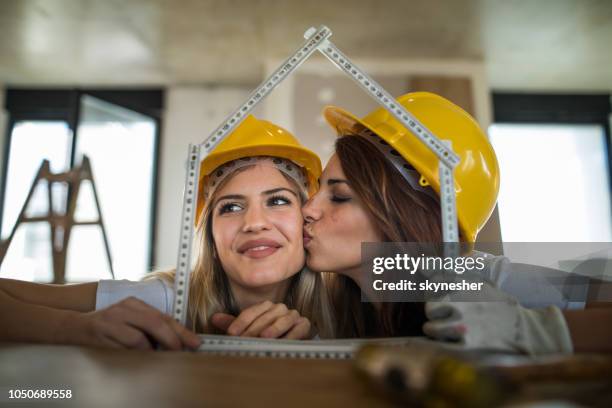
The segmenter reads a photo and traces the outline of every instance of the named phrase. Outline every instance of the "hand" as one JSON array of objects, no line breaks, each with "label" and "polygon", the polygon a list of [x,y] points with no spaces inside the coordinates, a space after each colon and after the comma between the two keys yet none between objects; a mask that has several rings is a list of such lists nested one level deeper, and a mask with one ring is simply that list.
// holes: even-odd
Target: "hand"
[{"label": "hand", "polygon": [[216,313],[210,318],[213,325],[229,335],[235,336],[273,338],[298,339],[309,339],[313,337],[311,330],[311,323],[307,318],[303,317],[294,309],[290,310],[282,303],[275,304],[269,300],[250,307],[242,311],[238,317],[223,313]]},{"label": "hand", "polygon": [[60,343],[75,344],[109,348],[150,350],[158,343],[164,348],[170,350],[180,350],[184,348],[197,349],[201,343],[198,336],[174,320],[171,316],[164,314],[138,299],[131,297],[120,302],[98,311],[87,313],[81,313],[64,320],[60,326],[57,338]]},{"label": "hand", "polygon": [[572,343],[567,325],[560,310],[554,306],[543,309],[525,309],[513,298],[486,284],[482,293],[476,295],[489,301],[454,302],[450,300],[453,294],[449,295],[438,301],[430,301],[425,304],[426,317],[430,320],[422,326],[425,334],[437,340],[458,342],[467,348],[492,349],[533,354],[558,353],[572,353]]}]

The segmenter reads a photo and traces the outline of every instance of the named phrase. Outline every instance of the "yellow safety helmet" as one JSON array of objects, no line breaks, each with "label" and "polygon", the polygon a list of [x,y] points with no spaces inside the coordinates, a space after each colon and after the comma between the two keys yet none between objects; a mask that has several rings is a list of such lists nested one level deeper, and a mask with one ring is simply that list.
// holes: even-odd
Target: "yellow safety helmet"
[{"label": "yellow safety helmet", "polygon": [[[439,139],[451,141],[454,152],[462,159],[454,171],[457,212],[459,227],[465,239],[469,242],[475,242],[477,235],[490,216],[495,206],[499,190],[499,167],[495,153],[486,136],[472,117],[457,105],[437,95],[426,92],[415,92],[398,97],[397,101],[413,115]],[[439,163],[437,156],[412,134],[384,108],[378,108],[360,120],[350,113],[340,108],[329,106],[324,109],[324,115],[329,124],[336,130],[339,136],[358,134],[362,126],[375,133],[392,147],[421,174],[420,186],[431,186],[439,196],[440,192]]]},{"label": "yellow safety helmet", "polygon": [[312,195],[317,191],[319,178],[322,171],[320,159],[315,153],[301,145],[297,139],[288,131],[268,121],[258,119],[252,115],[248,115],[201,163],[199,179],[199,186],[196,213],[196,224],[198,223],[205,205],[206,187],[208,179],[214,170],[226,163],[240,158],[256,156],[273,156],[290,160],[304,169],[308,180],[308,194]]}]

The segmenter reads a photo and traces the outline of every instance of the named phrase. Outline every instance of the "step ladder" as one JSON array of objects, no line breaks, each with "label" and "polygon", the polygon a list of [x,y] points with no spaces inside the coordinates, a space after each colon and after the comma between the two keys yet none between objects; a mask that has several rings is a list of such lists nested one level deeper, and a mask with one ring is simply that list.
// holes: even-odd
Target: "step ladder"
[{"label": "step ladder", "polygon": [[[49,160],[43,160],[33,182],[14,226],[8,238],[0,242],[0,266],[4,260],[16,232],[20,225],[27,223],[42,222],[47,222],[50,226],[51,235],[50,240],[52,250],[53,284],[61,284],[65,283],[67,253],[72,227],[86,225],[98,225],[101,229],[108,263],[112,277],[115,278],[108,239],[104,225],[97,192],[88,156],[83,156],[81,164],[66,172],[53,174],[50,169],[50,164]],[[91,221],[76,221],[74,217],[81,184],[85,180],[90,181],[97,211],[98,219]],[[27,216],[26,212],[39,182],[47,182],[47,214],[32,216]],[[62,209],[59,213],[54,210],[52,190],[53,183],[65,183],[68,187],[68,198],[65,209]]]}]

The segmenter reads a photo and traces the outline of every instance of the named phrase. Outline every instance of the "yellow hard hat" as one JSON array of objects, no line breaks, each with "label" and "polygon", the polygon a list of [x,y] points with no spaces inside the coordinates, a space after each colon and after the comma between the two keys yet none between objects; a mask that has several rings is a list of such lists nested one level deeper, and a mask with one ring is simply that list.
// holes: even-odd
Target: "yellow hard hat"
[{"label": "yellow hard hat", "polygon": [[224,164],[244,157],[261,156],[269,156],[278,157],[290,160],[304,169],[308,180],[308,195],[314,194],[318,188],[318,180],[322,171],[320,159],[315,153],[301,145],[297,139],[288,131],[268,121],[258,119],[252,115],[249,115],[202,161],[200,169],[196,224],[198,222],[204,208],[206,193],[205,188],[209,177],[213,171]]},{"label": "yellow hard hat", "polygon": [[[451,102],[435,94],[424,92],[417,92],[402,95],[396,100],[413,115],[439,139],[451,141],[454,152],[462,159],[454,172],[457,212],[459,227],[465,239],[469,242],[475,242],[478,233],[484,225],[493,211],[499,191],[499,167],[495,153],[489,141],[474,119],[465,111]],[[324,115],[329,124],[334,127],[339,136],[358,134],[362,126],[373,132],[385,141],[419,172],[421,176],[419,183],[423,186],[430,186],[440,195],[439,162],[437,156],[412,134],[384,108],[378,108],[360,120],[350,113],[340,108],[329,106],[324,109]]]}]

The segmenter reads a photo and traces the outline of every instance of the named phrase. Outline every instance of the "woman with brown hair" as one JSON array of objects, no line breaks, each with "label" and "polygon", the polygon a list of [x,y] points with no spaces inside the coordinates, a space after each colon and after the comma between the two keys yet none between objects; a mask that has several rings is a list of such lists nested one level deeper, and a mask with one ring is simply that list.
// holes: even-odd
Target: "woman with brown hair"
[{"label": "woman with brown hair", "polygon": [[[362,302],[362,292],[368,293],[369,278],[363,273],[361,253],[363,242],[398,242],[443,243],[440,215],[438,167],[437,157],[418,140],[385,109],[379,108],[360,120],[341,108],[329,107],[324,112],[327,120],[337,132],[336,152],[327,165],[320,180],[320,190],[304,207],[307,266],[313,270],[331,272],[330,285],[338,322],[338,337],[356,337],[418,335],[426,334],[438,340],[457,340],[469,347],[499,348],[531,353],[570,352],[573,346],[579,351],[593,348],[583,341],[588,335],[572,329],[574,321],[571,313],[562,314],[563,294],[550,286],[543,295],[544,309],[529,309],[522,306],[512,297],[495,289],[500,272],[508,277],[508,259],[481,254],[487,260],[488,268],[483,277],[491,281],[480,294],[486,300],[497,298],[498,302],[452,302],[448,301],[420,303],[388,303],[369,298],[369,302]],[[397,102],[403,106],[440,139],[450,141],[455,152],[462,160],[454,172],[457,213],[461,242],[472,244],[494,208],[499,187],[499,171],[494,151],[476,122],[462,109],[441,97],[428,93],[412,93],[398,98]],[[533,273],[534,282],[542,277]],[[475,256],[474,251],[463,256]],[[522,293],[512,293],[519,298]]]}]

